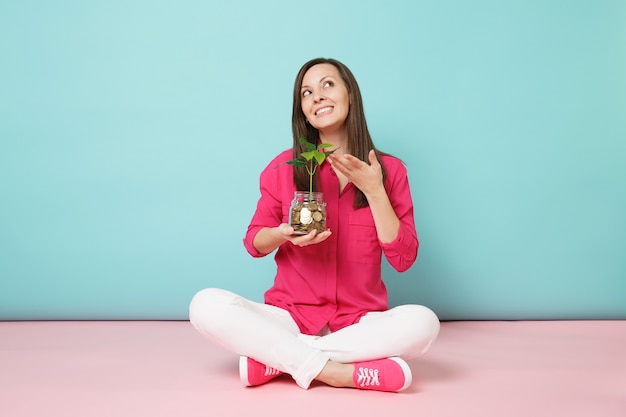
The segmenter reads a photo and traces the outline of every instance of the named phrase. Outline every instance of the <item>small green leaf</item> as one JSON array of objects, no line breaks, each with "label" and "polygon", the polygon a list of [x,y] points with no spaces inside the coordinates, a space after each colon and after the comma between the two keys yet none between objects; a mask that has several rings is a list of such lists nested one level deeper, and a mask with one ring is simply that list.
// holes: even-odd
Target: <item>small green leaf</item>
[{"label": "small green leaf", "polygon": [[327,156],[332,154],[340,148],[336,148],[330,151],[324,151],[324,154]]},{"label": "small green leaf", "polygon": [[315,157],[315,154],[320,153],[316,151],[318,150],[314,150],[306,152],[305,152],[300,155],[306,160],[309,161]]},{"label": "small green leaf", "polygon": [[320,165],[325,161],[326,155],[324,152],[320,152],[316,151],[314,156],[319,166]]},{"label": "small green leaf", "polygon": [[301,135],[299,139],[300,143],[304,146],[307,152],[309,152],[315,150],[316,150],[316,146],[313,144],[305,140],[304,135]]},{"label": "small green leaf", "polygon": [[327,143],[323,143],[319,145],[318,145],[317,149],[319,150],[321,149],[328,148],[334,146],[333,144]]},{"label": "small green leaf", "polygon": [[303,159],[300,158],[292,160],[286,162],[287,164],[292,165],[298,167],[305,167],[306,165],[306,161]]}]

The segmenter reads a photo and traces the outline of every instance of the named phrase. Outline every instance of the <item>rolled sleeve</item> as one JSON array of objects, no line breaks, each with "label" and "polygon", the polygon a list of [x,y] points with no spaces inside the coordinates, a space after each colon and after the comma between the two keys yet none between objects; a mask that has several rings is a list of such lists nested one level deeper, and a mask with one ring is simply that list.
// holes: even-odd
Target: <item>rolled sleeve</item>
[{"label": "rolled sleeve", "polygon": [[399,272],[403,272],[409,269],[414,263],[417,257],[419,243],[415,226],[412,198],[406,168],[397,160],[393,159],[385,163],[388,170],[388,175],[386,185],[387,192],[395,213],[400,221],[400,225],[397,236],[392,242],[386,243],[379,242],[384,253],[391,266]]},{"label": "rolled sleeve", "polygon": [[282,205],[280,197],[280,177],[285,178],[289,173],[281,172],[286,166],[280,162],[285,159],[288,154],[283,153],[267,165],[260,175],[260,197],[257,203],[257,207],[249,225],[243,241],[244,246],[251,256],[259,258],[268,255],[258,251],[254,246],[253,242],[255,237],[260,230],[267,227],[277,227],[282,221]]},{"label": "rolled sleeve", "polygon": [[398,235],[394,241],[387,243],[380,242],[381,247],[385,255],[391,266],[399,272],[403,272],[409,269],[414,263],[417,257],[419,243],[415,235],[407,231],[405,227],[402,224],[398,231]]}]

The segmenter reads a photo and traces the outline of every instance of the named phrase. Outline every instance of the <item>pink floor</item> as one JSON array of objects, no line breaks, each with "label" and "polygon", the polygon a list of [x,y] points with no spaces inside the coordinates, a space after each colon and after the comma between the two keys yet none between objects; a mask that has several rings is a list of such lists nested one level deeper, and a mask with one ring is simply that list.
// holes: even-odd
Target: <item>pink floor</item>
[{"label": "pink floor", "polygon": [[188,322],[0,322],[0,416],[82,416],[134,416],[312,416],[319,417],[352,416],[504,417],[527,416],[565,416],[626,417],[626,321],[466,322],[443,322],[440,337],[426,356],[410,363],[415,381],[408,391],[396,394],[332,388],[317,384],[307,391],[300,389],[286,375],[261,387],[245,388],[239,384],[236,356],[215,347],[197,335]]}]

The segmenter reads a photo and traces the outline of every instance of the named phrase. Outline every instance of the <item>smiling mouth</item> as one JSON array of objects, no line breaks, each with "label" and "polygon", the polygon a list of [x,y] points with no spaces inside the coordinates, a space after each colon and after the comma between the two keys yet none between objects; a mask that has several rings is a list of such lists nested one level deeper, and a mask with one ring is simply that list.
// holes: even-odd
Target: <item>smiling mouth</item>
[{"label": "smiling mouth", "polygon": [[333,108],[334,107],[325,107],[316,111],[315,114],[317,116],[322,115],[327,113],[332,112]]}]

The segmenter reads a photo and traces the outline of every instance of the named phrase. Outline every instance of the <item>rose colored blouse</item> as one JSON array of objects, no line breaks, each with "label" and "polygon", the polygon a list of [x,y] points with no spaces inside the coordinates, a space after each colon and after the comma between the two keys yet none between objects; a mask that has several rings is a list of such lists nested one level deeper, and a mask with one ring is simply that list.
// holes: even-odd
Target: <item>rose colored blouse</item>
[{"label": "rose colored blouse", "polygon": [[[415,228],[412,202],[406,168],[397,158],[390,156],[381,156],[387,171],[386,190],[392,205],[401,223],[396,240],[385,245],[379,241],[370,208],[353,209],[355,188],[352,183],[348,183],[340,195],[339,182],[329,163],[324,163],[320,168],[320,189],[324,194],[327,212],[326,226],[333,234],[322,243],[301,248],[286,241],[277,250],[275,256],[277,271],[273,285],[265,294],[265,302],[288,310],[304,334],[316,334],[327,325],[332,332],[356,322],[369,311],[382,311],[388,309],[387,291],[381,276],[381,258],[382,252],[392,267],[400,272],[406,271],[415,261],[419,245]],[[276,157],[260,174],[260,198],[244,239],[244,246],[253,257],[266,256],[257,251],[253,245],[254,236],[264,227],[274,227],[289,221],[289,212],[295,189],[292,166],[284,163],[292,158],[292,150],[286,150]]]}]

